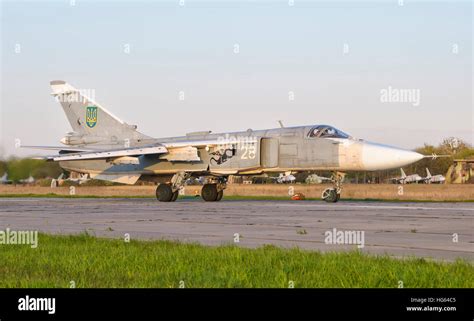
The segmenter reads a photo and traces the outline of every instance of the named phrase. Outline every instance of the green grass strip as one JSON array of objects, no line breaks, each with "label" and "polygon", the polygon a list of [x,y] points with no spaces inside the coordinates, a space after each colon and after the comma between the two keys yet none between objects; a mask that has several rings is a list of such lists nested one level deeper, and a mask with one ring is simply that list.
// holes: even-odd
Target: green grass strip
[{"label": "green grass strip", "polygon": [[72,280],[79,288],[126,287],[147,287],[168,288],[179,287],[181,280],[188,288],[287,288],[292,280],[295,287],[318,288],[397,288],[400,280],[407,288],[430,288],[449,287],[474,288],[474,266],[464,259],[453,262],[439,262],[417,258],[396,259],[385,256],[372,256],[357,251],[323,253],[292,249],[284,249],[273,246],[266,246],[255,249],[242,248],[234,245],[214,247],[166,241],[132,241],[128,243],[122,240],[98,238],[85,234],[73,236],[56,236],[39,234],[38,247],[34,250],[28,245],[0,245],[0,287],[69,287]]}]

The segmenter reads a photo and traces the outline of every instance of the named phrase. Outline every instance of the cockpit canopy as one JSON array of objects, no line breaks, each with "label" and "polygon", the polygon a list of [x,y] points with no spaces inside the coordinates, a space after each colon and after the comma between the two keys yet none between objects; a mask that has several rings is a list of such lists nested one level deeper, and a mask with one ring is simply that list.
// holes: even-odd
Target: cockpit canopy
[{"label": "cockpit canopy", "polygon": [[308,136],[308,137],[321,138],[347,138],[351,137],[347,134],[331,126],[325,125],[319,125],[314,127],[309,131]]}]

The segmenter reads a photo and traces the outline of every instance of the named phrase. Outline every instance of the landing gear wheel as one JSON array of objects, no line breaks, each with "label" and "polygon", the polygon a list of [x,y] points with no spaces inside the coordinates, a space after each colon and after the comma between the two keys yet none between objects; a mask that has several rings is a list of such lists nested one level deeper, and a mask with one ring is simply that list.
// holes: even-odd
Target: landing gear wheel
[{"label": "landing gear wheel", "polygon": [[171,201],[173,202],[177,200],[179,193],[179,191],[175,191],[173,194]]},{"label": "landing gear wheel", "polygon": [[338,194],[336,189],[332,188],[328,188],[324,190],[322,194],[322,199],[327,202],[330,203],[334,203],[338,201],[340,197],[340,194]]},{"label": "landing gear wheel", "polygon": [[162,183],[158,185],[156,192],[157,199],[161,202],[168,202],[172,201],[173,197],[173,192],[170,185]]},{"label": "landing gear wheel", "polygon": [[218,192],[217,196],[216,201],[220,201],[222,199],[223,195],[223,190],[222,190]]},{"label": "landing gear wheel", "polygon": [[218,196],[217,185],[218,184],[205,184],[202,189],[201,194],[201,195],[205,202],[206,201],[217,201]]}]

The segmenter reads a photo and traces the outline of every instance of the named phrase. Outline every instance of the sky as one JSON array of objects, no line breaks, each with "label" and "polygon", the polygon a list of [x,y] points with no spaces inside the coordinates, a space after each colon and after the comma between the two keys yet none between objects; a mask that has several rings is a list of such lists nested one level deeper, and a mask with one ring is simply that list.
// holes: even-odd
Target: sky
[{"label": "sky", "polygon": [[129,124],[136,124],[141,132],[154,137],[182,136],[189,132],[209,130],[220,132],[279,127],[278,119],[287,126],[330,124],[355,137],[409,149],[426,144],[437,144],[447,137],[458,137],[472,144],[474,136],[473,129],[473,1],[306,1],[298,0],[236,1],[93,1],[71,0],[39,1],[0,1],[1,54],[0,59],[0,157],[39,155],[37,151],[14,148],[17,138],[24,145],[60,145],[59,140],[71,129],[60,106],[50,94],[50,80],[65,80],[77,88],[92,91],[96,101]]}]

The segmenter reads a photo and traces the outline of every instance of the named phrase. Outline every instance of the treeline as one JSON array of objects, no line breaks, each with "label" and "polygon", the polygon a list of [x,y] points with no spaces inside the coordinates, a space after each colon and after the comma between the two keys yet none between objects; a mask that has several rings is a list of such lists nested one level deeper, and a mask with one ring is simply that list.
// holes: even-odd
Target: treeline
[{"label": "treeline", "polygon": [[17,182],[22,179],[25,179],[31,176],[36,179],[56,178],[64,171],[57,162],[46,162],[45,160],[41,160],[26,158],[11,158],[7,160],[0,160],[0,176],[3,176],[6,172],[8,175],[8,179],[14,181],[12,182]]}]

